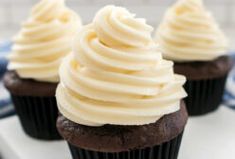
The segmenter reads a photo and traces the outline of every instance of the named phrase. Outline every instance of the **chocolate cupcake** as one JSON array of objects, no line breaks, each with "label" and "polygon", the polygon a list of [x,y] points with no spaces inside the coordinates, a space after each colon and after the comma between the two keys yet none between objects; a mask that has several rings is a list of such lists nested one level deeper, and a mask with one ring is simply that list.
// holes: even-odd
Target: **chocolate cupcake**
[{"label": "chocolate cupcake", "polygon": [[183,102],[179,102],[186,96],[183,86],[186,79],[182,76],[173,73],[173,63],[162,59],[161,53],[157,51],[157,48],[151,37],[152,27],[146,24],[144,19],[137,18],[124,8],[112,6],[106,6],[97,13],[92,23],[82,29],[75,40],[73,53],[65,58],[60,67],[60,77],[61,81],[57,88],[56,97],[60,114],[57,123],[57,127],[60,133],[68,142],[72,155],[74,159],[137,159],[176,159],[177,157],[184,128],[187,121],[187,113]]},{"label": "chocolate cupcake", "polygon": [[22,28],[18,35],[14,38],[14,43],[11,54],[9,56],[9,60],[8,71],[5,75],[4,80],[4,84],[11,94],[14,105],[21,122],[23,128],[28,135],[35,138],[49,140],[59,139],[61,138],[56,128],[56,120],[58,116],[58,110],[55,98],[55,92],[59,79],[58,72],[59,66],[64,56],[71,52],[71,43],[77,30],[81,25],[80,19],[76,13],[66,7],[63,0],[50,1],[46,0],[43,0],[33,8],[30,16],[26,22],[22,26]]},{"label": "chocolate cupcake", "polygon": [[168,10],[163,21],[159,27],[156,34],[156,41],[160,46],[162,52],[165,59],[171,60],[175,62],[174,68],[175,72],[186,76],[187,82],[184,86],[188,94],[186,100],[186,104],[189,115],[204,115],[217,109],[221,103],[225,85],[227,76],[232,66],[232,62],[230,58],[227,54],[227,40],[212,16],[212,14],[206,10],[202,0],[180,0]]},{"label": "chocolate cupcake", "polygon": [[57,125],[59,130],[65,139],[68,141],[71,152],[74,159],[93,159],[97,157],[97,159],[105,159],[103,158],[112,159],[137,159],[177,159],[178,153],[179,151],[184,129],[187,119],[187,111],[185,106],[183,102],[181,104],[181,109],[175,113],[170,114],[163,117],[159,120],[154,123],[140,126],[122,126],[106,125],[99,127],[90,127],[78,124],[68,119],[62,115],[58,119]]}]

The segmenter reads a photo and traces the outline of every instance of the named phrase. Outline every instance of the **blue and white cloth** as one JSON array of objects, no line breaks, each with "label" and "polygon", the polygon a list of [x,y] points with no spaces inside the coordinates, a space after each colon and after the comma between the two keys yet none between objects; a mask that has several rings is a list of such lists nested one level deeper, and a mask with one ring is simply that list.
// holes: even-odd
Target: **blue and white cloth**
[{"label": "blue and white cloth", "polygon": [[[10,115],[14,114],[14,109],[11,103],[10,96],[8,92],[5,89],[2,82],[2,78],[4,73],[5,73],[7,64],[6,56],[10,51],[11,46],[11,42],[0,42],[0,119],[4,117],[10,116]],[[228,77],[228,81],[227,83],[223,101],[224,104],[234,109],[235,109],[235,66]],[[233,57],[233,58],[235,62],[235,54],[230,55]]]},{"label": "blue and white cloth", "polygon": [[9,52],[11,47],[11,42],[0,42],[0,119],[14,114],[15,112],[13,107],[11,103],[10,95],[9,94],[4,87],[2,82],[2,78],[6,70],[7,65],[7,61],[6,56]]},{"label": "blue and white cloth", "polygon": [[[224,104],[234,109],[235,109],[235,66],[234,66],[228,78],[227,83],[225,90],[224,99]],[[235,63],[235,53],[231,55]]]},{"label": "blue and white cloth", "polygon": [[2,78],[2,76],[6,70],[7,62],[6,58],[5,57],[9,51],[11,46],[11,42],[0,42],[0,78]]}]

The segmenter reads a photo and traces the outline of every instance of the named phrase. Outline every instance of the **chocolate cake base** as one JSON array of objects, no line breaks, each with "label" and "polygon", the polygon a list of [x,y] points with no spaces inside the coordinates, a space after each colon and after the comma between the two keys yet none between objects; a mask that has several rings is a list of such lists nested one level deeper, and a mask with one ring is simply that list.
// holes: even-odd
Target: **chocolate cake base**
[{"label": "chocolate cake base", "polygon": [[56,128],[56,122],[58,115],[58,110],[56,101],[55,96],[55,92],[57,84],[52,83],[40,82],[35,81],[30,79],[22,79],[18,76],[16,72],[7,72],[4,77],[4,83],[6,88],[10,91],[13,103],[20,120],[22,126],[26,134],[32,137],[37,139],[48,140],[55,140],[62,139],[58,132]]},{"label": "chocolate cake base", "polygon": [[57,127],[60,133],[63,138],[68,141],[72,155],[74,159],[135,159],[137,158],[142,159],[146,159],[147,155],[151,159],[176,159],[178,155],[182,134],[186,124],[188,117],[186,108],[183,102],[181,102],[181,109],[173,114],[166,115],[159,120],[154,123],[146,125],[138,126],[128,126],[110,125],[106,125],[99,127],[91,127],[78,124],[71,121],[62,115],[59,116],[57,122]]},{"label": "chocolate cake base", "polygon": [[188,80],[193,80],[212,79],[222,77],[228,74],[228,73],[231,69],[233,66],[233,60],[228,56],[222,56],[212,61],[204,62],[175,62],[174,67],[175,74],[176,73],[181,74],[187,77]]},{"label": "chocolate cake base", "polygon": [[34,96],[39,97],[44,96],[48,97],[51,96],[55,96],[55,93],[58,83],[40,82],[30,79],[21,79],[15,71],[8,71],[4,76],[3,80],[5,87],[9,90],[11,94],[22,96]]},{"label": "chocolate cake base", "polygon": [[190,116],[195,116],[204,115],[211,112],[215,111],[219,106],[222,100],[224,89],[226,82],[227,76],[233,65],[232,60],[227,56],[223,56],[213,61],[207,62],[191,62],[179,63],[175,63],[174,69],[176,73],[186,76],[187,80],[186,84],[184,85],[185,89],[188,94],[188,96],[185,100],[188,112]]},{"label": "chocolate cake base", "polygon": [[223,95],[224,93],[224,89],[226,82],[227,76],[222,76],[224,77],[214,79],[202,80],[191,80],[187,81],[184,87],[188,94],[188,96],[185,100],[185,101],[187,105],[187,109],[190,116],[194,116],[203,115],[214,111],[218,109],[220,104],[221,104]]},{"label": "chocolate cake base", "polygon": [[109,153],[92,151],[81,149],[69,144],[69,148],[71,152],[73,159],[177,159],[181,143],[183,133],[182,133],[170,141],[164,143],[156,146],[143,149],[132,150],[124,152],[114,153]]}]

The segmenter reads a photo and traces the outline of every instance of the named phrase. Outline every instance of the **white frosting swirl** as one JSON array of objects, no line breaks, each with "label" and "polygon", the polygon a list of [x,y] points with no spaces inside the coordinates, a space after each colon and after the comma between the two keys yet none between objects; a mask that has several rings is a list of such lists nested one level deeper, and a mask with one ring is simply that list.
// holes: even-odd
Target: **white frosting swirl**
[{"label": "white frosting swirl", "polygon": [[153,30],[152,27],[147,25],[145,21],[147,20],[140,18],[135,18],[135,14],[130,14],[125,8],[110,6],[109,6],[97,13],[97,14],[94,19],[94,28],[99,37],[99,40],[106,44],[106,45],[113,46],[120,46],[127,45],[125,46],[143,47],[146,45],[148,45],[151,40],[151,36],[149,33]]},{"label": "white frosting swirl", "polygon": [[226,54],[228,44],[227,40],[217,24],[214,19],[211,13],[207,11],[203,4],[203,0],[179,0],[173,7],[168,10],[162,23],[158,29],[156,35],[156,40],[159,44],[162,50],[164,58],[176,61],[206,61],[215,59],[218,57]]},{"label": "white frosting swirl", "polygon": [[31,14],[29,18],[23,25],[21,30],[18,35],[14,39],[15,44],[12,49],[12,52],[9,57],[10,63],[8,67],[9,70],[16,70],[20,77],[34,79],[39,81],[54,82],[58,82],[59,80],[58,72],[59,66],[64,56],[71,52],[71,44],[74,36],[81,26],[81,22],[79,16],[74,12],[66,7],[63,0],[43,0],[33,8]]},{"label": "white frosting swirl", "polygon": [[[123,8],[112,6],[106,6],[98,12],[93,23],[83,28],[75,40],[74,53],[65,58],[60,68],[60,74],[61,82],[58,87],[56,95],[59,109],[62,114],[67,118],[79,124],[91,126],[101,126],[106,124],[119,125],[142,125],[156,122],[158,119],[167,114],[175,112],[180,109],[180,99],[187,95],[182,87],[185,81],[184,76],[174,75],[173,70],[173,63],[162,59],[161,53],[158,52],[152,39],[147,37],[151,37],[151,27],[147,25],[144,21],[136,19],[128,12]],[[120,26],[118,22],[106,27],[102,27],[102,30],[96,25],[106,17],[111,17],[106,21],[116,21],[120,16],[128,17],[122,29],[117,29],[122,33],[119,40],[112,40],[117,38],[114,30]],[[133,30],[132,36],[126,37],[127,30]],[[139,38],[138,42],[134,44],[135,36]],[[104,30],[107,31],[104,37]],[[112,17],[114,12],[116,16]],[[100,15],[109,12],[108,14]],[[146,34],[145,36],[138,36]]]}]

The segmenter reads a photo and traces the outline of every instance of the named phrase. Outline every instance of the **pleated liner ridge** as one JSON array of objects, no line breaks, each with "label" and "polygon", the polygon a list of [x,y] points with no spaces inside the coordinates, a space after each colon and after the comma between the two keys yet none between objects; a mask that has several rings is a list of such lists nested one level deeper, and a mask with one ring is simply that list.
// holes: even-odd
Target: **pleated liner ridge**
[{"label": "pleated liner ridge", "polygon": [[116,153],[109,153],[99,152],[84,150],[70,144],[69,145],[69,146],[73,159],[177,159],[180,146],[183,134],[182,132],[180,135],[168,142],[156,146],[143,149],[133,150],[124,152]]},{"label": "pleated liner ridge", "polygon": [[55,97],[42,97],[20,96],[16,96],[12,95],[12,99],[17,113],[19,117],[20,121],[25,132],[30,136],[34,138],[45,140],[54,140],[61,139],[61,137],[58,132],[56,128],[56,122],[58,115],[58,110]]},{"label": "pleated liner ridge", "polygon": [[224,88],[226,83],[227,75],[222,77],[213,79],[201,80],[188,80],[184,86],[188,94],[188,96],[185,100],[186,105],[188,112],[189,116],[194,116],[203,115],[213,111],[217,110],[219,106],[221,103],[224,91]]}]

